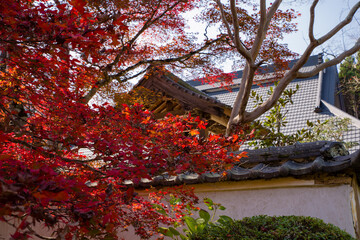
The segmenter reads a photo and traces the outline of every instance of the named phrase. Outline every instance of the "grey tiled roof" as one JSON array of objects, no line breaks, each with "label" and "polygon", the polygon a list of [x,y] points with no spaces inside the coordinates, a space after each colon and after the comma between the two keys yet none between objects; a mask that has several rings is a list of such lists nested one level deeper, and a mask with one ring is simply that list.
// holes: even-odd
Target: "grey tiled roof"
[{"label": "grey tiled roof", "polygon": [[[322,122],[332,117],[336,116],[344,118],[349,115],[339,109],[335,111],[326,107],[322,102],[320,106],[321,112],[316,113],[314,111],[318,103],[317,99],[321,93],[321,99],[333,105],[335,104],[335,96],[337,93],[337,82],[338,80],[336,67],[333,66],[328,68],[324,71],[321,90],[319,88],[320,79],[319,78],[319,74],[313,77],[305,79],[297,79],[290,83],[287,88],[291,88],[295,89],[297,84],[299,86],[299,90],[293,97],[293,104],[288,104],[283,111],[287,111],[286,117],[287,123],[286,127],[283,127],[282,132],[285,134],[292,134],[303,128],[307,128],[307,120],[314,122],[318,121]],[[239,90],[238,86],[240,79],[235,79],[233,88],[231,92],[211,85],[199,86],[193,81],[189,81],[189,82],[209,95],[232,107],[237,94]],[[343,134],[343,141],[348,142],[360,142],[360,120],[356,119],[352,119],[355,124],[349,125],[349,130]],[[266,99],[267,93],[271,85],[260,87],[255,84],[252,89],[265,99]],[[308,71],[315,67],[312,64],[317,64],[317,56],[312,56],[309,63],[300,71]],[[254,108],[255,103],[250,99],[246,110],[249,111]],[[360,148],[359,144],[351,149],[352,152]],[[261,120],[265,118],[266,114],[265,114],[258,119]],[[239,72],[234,75],[241,75]],[[335,139],[327,139],[331,141]]]},{"label": "grey tiled roof", "polygon": [[186,173],[175,176],[163,175],[155,177],[152,179],[142,179],[138,181],[125,181],[126,185],[138,188],[147,188],[151,186],[170,186],[184,184],[210,183],[222,181],[238,181],[254,179],[268,179],[280,177],[297,176],[303,176],[316,173],[336,173],[345,172],[349,170],[358,171],[360,166],[360,149],[354,153],[349,154],[342,144],[337,142],[320,141],[311,143],[303,143],[290,146],[252,150],[248,150],[248,157],[242,159],[241,163],[226,171],[226,174],[218,173],[205,173],[200,175],[193,173]]}]

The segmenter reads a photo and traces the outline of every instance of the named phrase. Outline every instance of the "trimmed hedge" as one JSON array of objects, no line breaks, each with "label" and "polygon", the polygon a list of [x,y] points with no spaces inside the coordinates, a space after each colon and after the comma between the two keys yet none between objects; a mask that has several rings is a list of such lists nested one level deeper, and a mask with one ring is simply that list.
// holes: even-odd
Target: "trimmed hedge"
[{"label": "trimmed hedge", "polygon": [[328,240],[351,240],[355,239],[349,234],[337,227],[331,224],[325,224],[322,220],[315,218],[299,216],[287,216],[273,217],[261,215],[234,221],[223,222],[220,224],[210,224],[205,228],[203,232],[191,236],[190,239],[197,240],[234,240],[243,239],[272,240],[284,240],[288,239],[295,240],[321,240],[319,239]]}]

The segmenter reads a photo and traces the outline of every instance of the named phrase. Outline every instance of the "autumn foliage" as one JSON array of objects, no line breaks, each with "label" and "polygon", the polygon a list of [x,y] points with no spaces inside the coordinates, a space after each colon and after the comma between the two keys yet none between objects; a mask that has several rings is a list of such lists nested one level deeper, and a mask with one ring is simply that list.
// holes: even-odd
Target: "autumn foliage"
[{"label": "autumn foliage", "polygon": [[[143,199],[136,194],[134,188],[142,178],[150,178],[163,174],[174,175],[187,171],[198,173],[228,168],[235,159],[227,150],[239,144],[239,139],[213,136],[206,140],[198,137],[198,130],[206,127],[206,123],[195,117],[168,116],[160,120],[154,119],[151,113],[138,104],[121,104],[115,108],[108,104],[87,103],[103,87],[116,81],[120,84],[142,73],[148,64],[167,63],[185,64],[195,55],[211,45],[207,42],[202,46],[192,43],[183,33],[184,22],[179,13],[192,9],[195,3],[188,1],[86,1],[82,0],[60,1],[19,1],[0,1],[0,51],[1,55],[0,94],[0,221],[13,226],[15,230],[11,237],[17,239],[52,237],[60,239],[117,239],[117,233],[132,225],[141,237],[148,237],[154,234],[158,225],[178,220],[184,207],[197,199],[189,192],[181,190],[169,190],[171,194],[183,200],[176,209],[175,214],[165,217],[157,211],[163,195],[168,195],[168,190],[154,195],[149,199]],[[147,45],[141,43],[140,38],[144,40],[152,36],[164,36],[155,42],[148,41]],[[48,229],[52,235],[44,236],[35,229]],[[80,149],[86,149],[92,152],[91,156],[82,156]],[[177,37],[177,42],[170,41],[169,36]],[[197,64],[202,61],[195,59],[192,63]],[[124,183],[130,180],[134,185]]]},{"label": "autumn foliage", "polygon": [[[58,235],[63,235],[67,238],[85,236],[96,237],[115,236],[115,231],[134,224],[138,233],[145,236],[155,231],[157,224],[175,220],[165,218],[157,213],[152,206],[155,201],[149,202],[135,195],[133,186],[123,185],[124,181],[131,180],[137,185],[141,178],[150,178],[166,172],[171,175],[181,173],[185,171],[202,172],[206,170],[224,168],[232,160],[227,155],[226,145],[233,142],[214,138],[204,141],[196,137],[197,131],[193,126],[204,127],[201,121],[191,118],[169,117],[160,121],[154,120],[149,112],[142,110],[140,106],[124,106],[119,111],[109,106],[92,108],[79,104],[69,108],[55,109],[46,117],[34,115],[28,118],[28,123],[23,127],[30,128],[21,132],[3,132],[1,147],[1,218],[11,223],[13,218],[21,221],[16,234],[32,235],[30,228],[33,220],[38,221],[56,230]],[[79,148],[93,149],[94,157],[85,160],[78,152]],[[189,136],[183,133],[189,130]]]}]

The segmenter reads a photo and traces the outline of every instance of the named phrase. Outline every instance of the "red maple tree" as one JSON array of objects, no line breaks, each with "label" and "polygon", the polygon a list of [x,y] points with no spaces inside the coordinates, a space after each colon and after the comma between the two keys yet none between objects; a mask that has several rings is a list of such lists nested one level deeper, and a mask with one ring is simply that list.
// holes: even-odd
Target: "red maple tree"
[{"label": "red maple tree", "polygon": [[[169,116],[161,120],[154,119],[151,113],[138,104],[122,105],[116,109],[110,105],[88,104],[89,100],[103,87],[115,81],[122,83],[140,75],[149,64],[168,64],[190,66],[206,62],[206,58],[200,59],[199,55],[215,43],[224,40],[223,36],[197,45],[184,32],[184,20],[180,14],[195,7],[196,1],[177,0],[161,1],[94,1],[77,0],[61,1],[42,1],[21,0],[17,1],[0,1],[0,50],[1,54],[0,93],[0,220],[16,228],[11,237],[15,239],[26,239],[30,237],[72,239],[116,239],[118,231],[133,225],[136,233],[145,238],[152,235],[159,224],[172,222],[178,219],[158,213],[154,204],[161,204],[161,193],[147,200],[136,195],[132,186],[123,183],[128,180],[138,183],[141,178],[150,178],[165,173],[172,175],[186,171],[201,172],[225,168],[234,158],[227,153],[227,148],[238,145],[239,139],[213,136],[206,140],[198,138],[197,129],[205,128],[206,124],[198,118]],[[183,199],[183,206],[194,201],[195,197],[183,191],[172,192]],[[50,228],[51,236],[43,236],[33,227],[37,225]],[[90,149],[93,154],[89,158],[78,153],[80,148]]]}]

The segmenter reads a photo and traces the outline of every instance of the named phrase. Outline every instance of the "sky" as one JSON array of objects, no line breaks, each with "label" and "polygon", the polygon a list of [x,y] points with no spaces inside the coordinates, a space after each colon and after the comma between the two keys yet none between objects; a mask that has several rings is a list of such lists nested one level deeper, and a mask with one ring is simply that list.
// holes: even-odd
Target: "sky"
[{"label": "sky", "polygon": [[[315,15],[315,22],[314,31],[315,37],[320,37],[331,29],[342,20],[343,20],[353,5],[359,1],[357,0],[320,0],[316,8]],[[295,20],[298,24],[298,32],[287,35],[284,40],[284,43],[288,44],[290,49],[300,54],[305,50],[309,42],[308,38],[309,10],[313,0],[284,0],[281,6],[282,9],[288,8],[292,8],[299,12],[302,15]],[[335,54],[349,47],[360,35],[360,11],[359,9],[355,16],[355,20],[351,25],[331,39],[321,47],[316,48],[312,54],[317,54],[324,51],[331,54]],[[191,31],[196,32],[203,32],[205,25],[202,25],[192,19],[193,15],[189,14],[187,18],[190,20]],[[230,64],[226,64],[224,68],[226,72],[232,71]],[[268,3],[274,1],[267,1]]]},{"label": "sky", "polygon": [[[357,0],[320,0],[317,6],[315,14],[315,27],[314,29],[315,37],[320,37],[331,29],[342,20],[343,20],[353,5],[359,1]],[[312,1],[293,1],[293,4],[285,4],[299,11],[302,15],[297,19],[299,31],[286,37],[284,41],[289,44],[289,48],[300,54],[305,50],[308,43],[308,37],[309,11]],[[337,52],[347,47],[354,42],[354,39],[360,37],[360,13],[359,9],[355,16],[354,22],[348,27],[334,38],[334,40],[329,40],[329,44],[325,45],[327,51],[331,52],[332,51]],[[321,52],[321,48],[316,51]]]}]

